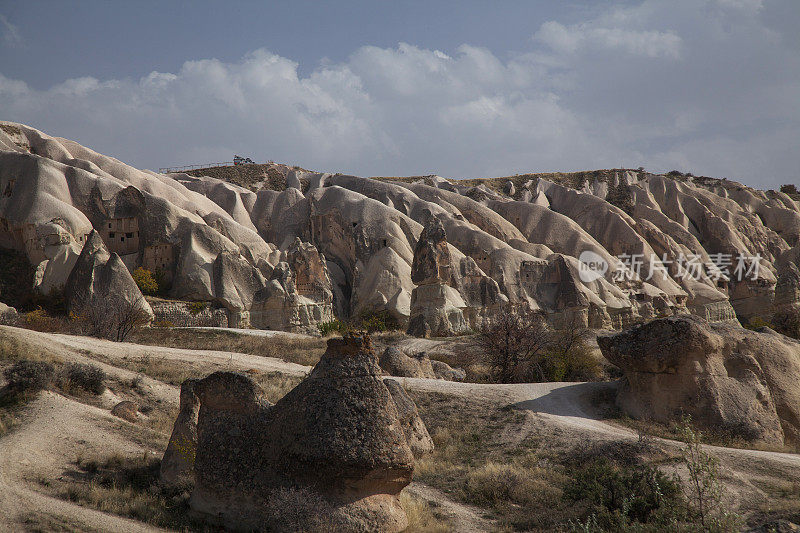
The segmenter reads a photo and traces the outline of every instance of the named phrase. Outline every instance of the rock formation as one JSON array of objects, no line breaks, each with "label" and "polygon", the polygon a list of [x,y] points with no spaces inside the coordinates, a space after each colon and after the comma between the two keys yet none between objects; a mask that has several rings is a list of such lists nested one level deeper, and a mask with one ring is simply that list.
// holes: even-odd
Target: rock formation
[{"label": "rock formation", "polygon": [[145,300],[127,268],[117,254],[109,253],[97,231],[92,231],[89,235],[79,257],[66,281],[64,292],[68,310],[76,315],[97,320],[103,317],[113,319],[115,314],[121,319],[125,319],[122,315],[130,310],[137,309],[152,319],[153,313],[149,305]]},{"label": "rock formation", "polygon": [[281,261],[273,270],[271,278],[265,288],[255,293],[250,312],[250,321],[254,327],[303,333],[318,334],[317,325],[334,319],[332,286],[324,256],[318,253],[313,245],[301,242],[298,238],[285,254],[285,261]]},{"label": "rock formation", "polygon": [[0,301],[0,324],[13,324],[16,320],[18,316],[18,313],[16,309],[5,304]]},{"label": "rock formation", "polygon": [[605,357],[623,370],[624,375],[617,397],[617,404],[631,417],[668,423],[678,420],[684,414],[691,415],[693,422],[702,427],[725,431],[744,438],[775,444],[797,444],[800,440],[800,392],[796,386],[800,376],[800,343],[766,328],[759,331],[751,331],[730,323],[710,323],[698,317],[687,316],[658,319],[615,335],[598,337],[598,343]]},{"label": "rock formation", "polygon": [[454,369],[444,362],[432,360],[423,352],[408,355],[396,347],[390,346],[385,349],[379,360],[379,366],[386,374],[396,377],[408,377],[434,379],[441,379],[451,381],[463,381],[466,377],[464,371],[460,369]]},{"label": "rock formation", "polygon": [[397,381],[390,379],[384,379],[384,383],[388,389],[392,397],[408,444],[415,458],[419,458],[433,451],[434,445],[432,440],[422,420],[419,415],[416,405]]},{"label": "rock formation", "polygon": [[[208,301],[227,310],[230,325],[313,331],[319,321],[384,311],[415,334],[451,334],[482,327],[505,304],[545,314],[553,324],[577,317],[586,326],[620,328],[631,322],[689,312],[712,321],[767,319],[778,306],[800,304],[800,294],[776,287],[783,265],[800,257],[800,208],[795,200],[781,192],[756,190],[732,181],[673,174],[657,175],[638,170],[605,170],[566,174],[542,174],[467,181],[449,180],[436,176],[385,179],[310,172],[275,164],[209,169],[166,175],[138,170],[65,139],[55,138],[23,125],[3,121],[0,131],[0,246],[24,252],[36,269],[35,284],[44,292],[64,286],[92,229],[131,271],[140,265],[170,281],[170,299]],[[584,252],[606,265],[600,277],[580,277]],[[448,239],[431,239],[423,225],[436,218]],[[311,270],[289,258],[299,239]],[[750,263],[740,270],[740,257]],[[414,261],[416,248],[424,257]]]},{"label": "rock formation", "polygon": [[188,486],[195,480],[193,471],[197,445],[197,419],[199,411],[199,400],[195,392],[199,380],[189,379],[181,383],[179,413],[175,421],[170,439],[160,465],[160,481],[169,486]]},{"label": "rock formation", "polygon": [[454,274],[452,270],[451,258],[446,239],[444,227],[438,218],[432,218],[420,236],[415,249],[411,272],[411,280],[418,286],[412,291],[411,308],[408,329],[409,334],[422,337],[437,336],[448,336],[464,333],[469,329],[461,310],[467,306],[453,286]]},{"label": "rock formation", "polygon": [[414,459],[432,450],[432,442],[412,400],[394,380],[384,380],[368,338],[348,337],[329,340],[327,351],[305,380],[274,405],[265,400],[261,389],[245,375],[219,371],[201,380],[184,382],[181,392],[181,409],[162,465],[162,478],[169,483],[188,475],[194,432],[193,420],[196,412],[196,444],[192,470],[195,483],[190,502],[194,510],[221,521],[228,528],[247,530],[270,523],[272,513],[288,490],[298,490],[322,506],[307,512],[327,512],[322,530],[401,532],[408,524],[397,495],[411,480]]}]

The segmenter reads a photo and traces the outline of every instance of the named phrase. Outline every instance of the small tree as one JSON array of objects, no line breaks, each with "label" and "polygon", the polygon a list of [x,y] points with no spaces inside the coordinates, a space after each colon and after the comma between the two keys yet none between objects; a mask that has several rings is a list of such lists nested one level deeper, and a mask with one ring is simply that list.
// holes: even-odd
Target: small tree
[{"label": "small tree", "polygon": [[723,488],[718,479],[718,462],[717,458],[707,453],[701,444],[702,434],[693,427],[691,418],[687,416],[683,420],[680,429],[681,439],[685,444],[682,454],[684,463],[688,471],[688,486],[685,491],[688,503],[690,516],[700,524],[702,531],[736,531],[739,517],[734,514],[726,512],[721,505],[723,493]]},{"label": "small tree", "polygon": [[536,356],[547,347],[549,336],[549,331],[544,321],[540,316],[529,313],[522,315],[514,312],[507,308],[498,314],[494,321],[477,336],[477,342],[479,346],[486,355],[488,363],[496,380],[502,383],[510,383],[524,381],[532,363],[536,366],[542,381],[546,381],[543,370],[535,361]]},{"label": "small tree", "polygon": [[159,285],[151,272],[143,267],[138,267],[133,272],[132,277],[143,294],[154,296],[159,293]]},{"label": "small tree", "polygon": [[796,195],[800,195],[800,192],[794,184],[785,184],[780,187],[780,192],[787,194],[791,196]]}]

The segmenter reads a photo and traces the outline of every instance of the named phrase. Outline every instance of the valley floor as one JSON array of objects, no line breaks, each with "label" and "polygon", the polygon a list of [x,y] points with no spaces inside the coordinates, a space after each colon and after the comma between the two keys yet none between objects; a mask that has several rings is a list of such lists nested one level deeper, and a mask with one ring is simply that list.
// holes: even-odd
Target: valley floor
[{"label": "valley floor", "polygon": [[[179,384],[184,379],[224,369],[246,372],[263,385],[271,402],[277,400],[306,374],[310,367],[273,358],[223,351],[182,349],[103,341],[92,338],[41,333],[0,325],[0,366],[17,357],[98,364],[106,373],[108,390],[100,396],[45,391],[13,412],[10,428],[0,439],[0,529],[15,531],[159,531],[157,524],[194,528],[191,523],[160,515],[146,523],[153,511],[104,501],[99,485],[86,484],[93,470],[115,456],[120,463],[131,459],[147,465],[161,458],[177,411]],[[499,463],[525,450],[537,455],[540,467],[550,452],[575,446],[648,447],[650,455],[660,455],[663,468],[681,469],[668,458],[677,456],[681,443],[643,435],[604,416],[602,405],[613,393],[614,383],[554,383],[503,385],[460,383],[425,379],[397,378],[416,400],[421,413],[441,453],[476,453],[474,459],[440,455],[421,463],[417,480],[404,491],[427,505],[438,520],[427,531],[482,531],[507,528],[547,530],[543,517],[518,518],[519,512],[465,497],[457,472],[483,468],[486,462]],[[794,517],[800,515],[800,490],[795,480],[800,479],[800,454],[706,446],[707,450],[719,458],[729,506],[747,517]],[[476,435],[474,447],[451,447],[458,422],[472,418],[484,435]],[[110,409],[121,400],[134,400],[146,414],[133,424],[110,414]],[[263,339],[265,343],[282,338],[278,335]],[[115,513],[142,518],[135,521]]]}]

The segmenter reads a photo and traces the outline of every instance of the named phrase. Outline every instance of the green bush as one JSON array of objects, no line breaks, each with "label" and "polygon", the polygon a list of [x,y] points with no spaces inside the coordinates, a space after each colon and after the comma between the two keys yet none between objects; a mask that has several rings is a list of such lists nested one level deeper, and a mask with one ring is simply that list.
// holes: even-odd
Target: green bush
[{"label": "green bush", "polygon": [[4,371],[3,374],[7,382],[8,389],[15,393],[35,393],[48,387],[52,381],[54,376],[54,366],[50,363],[43,361],[36,361],[24,359],[18,361]]},{"label": "green bush", "polygon": [[150,271],[142,267],[137,267],[131,275],[142,293],[146,295],[154,296],[159,293],[159,288],[158,284]]},{"label": "green bush", "polygon": [[599,458],[577,470],[564,488],[563,497],[573,503],[582,502],[587,505],[596,525],[602,530],[617,531],[630,526],[635,523],[645,524],[649,523],[668,524],[679,517],[685,507],[680,483],[676,476],[669,477],[651,466],[640,466],[621,468],[604,458]]},{"label": "green bush", "polygon": [[364,330],[370,333],[390,331],[399,329],[399,324],[395,318],[386,310],[379,311],[364,311],[354,322],[355,329]]},{"label": "green bush", "polygon": [[746,329],[756,330],[762,327],[768,327],[775,330],[773,324],[759,316],[752,316],[744,326]]},{"label": "green bush", "polygon": [[347,325],[345,322],[335,319],[334,320],[318,324],[318,328],[321,335],[324,337],[334,333],[344,334],[347,330]]},{"label": "green bush", "polygon": [[88,364],[76,363],[68,363],[61,369],[60,376],[61,387],[68,388],[76,387],[96,395],[102,394],[106,388],[104,382],[106,378],[105,372],[97,366]]}]

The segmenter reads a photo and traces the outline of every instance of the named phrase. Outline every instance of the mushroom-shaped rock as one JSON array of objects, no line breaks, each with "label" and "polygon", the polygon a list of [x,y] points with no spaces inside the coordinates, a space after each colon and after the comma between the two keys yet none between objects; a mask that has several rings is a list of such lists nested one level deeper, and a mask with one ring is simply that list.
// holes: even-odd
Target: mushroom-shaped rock
[{"label": "mushroom-shaped rock", "polygon": [[190,503],[194,510],[221,519],[225,526],[236,529],[252,529],[269,522],[273,510],[289,490],[300,490],[324,502],[317,511],[327,513],[319,530],[397,532],[407,527],[407,518],[399,503],[399,493],[412,479],[414,452],[422,454],[430,450],[429,437],[411,399],[402,391],[384,382],[369,338],[348,337],[328,340],[328,349],[308,377],[273,406],[264,400],[260,388],[245,375],[228,372],[217,372],[191,386],[200,402],[197,427],[197,450],[194,464],[195,484]]},{"label": "mushroom-shaped rock", "polygon": [[800,436],[800,393],[796,386],[800,376],[800,343],[765,328],[761,331],[751,331],[730,323],[710,323],[701,318],[686,315],[654,320],[614,335],[598,337],[598,343],[605,357],[623,370],[624,376],[617,398],[618,405],[633,418],[673,422],[684,413],[691,415],[694,422],[702,427],[730,432],[745,438],[774,444],[797,443]]}]

